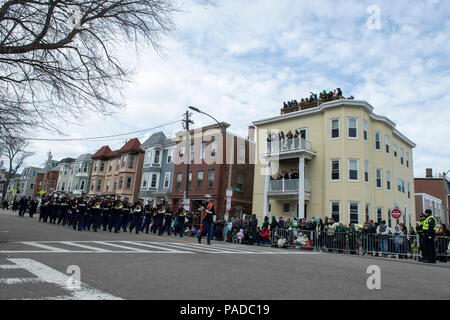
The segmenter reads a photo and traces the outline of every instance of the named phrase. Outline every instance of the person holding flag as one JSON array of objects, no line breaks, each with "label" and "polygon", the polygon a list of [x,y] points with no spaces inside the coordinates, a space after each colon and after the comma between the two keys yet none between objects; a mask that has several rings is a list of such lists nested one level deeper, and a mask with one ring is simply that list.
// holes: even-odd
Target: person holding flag
[{"label": "person holding flag", "polygon": [[201,220],[201,229],[198,235],[198,243],[201,243],[201,240],[204,235],[207,235],[207,244],[210,245],[211,243],[212,233],[213,215],[215,214],[213,202],[211,199],[205,208],[203,207],[200,209],[202,213]]}]

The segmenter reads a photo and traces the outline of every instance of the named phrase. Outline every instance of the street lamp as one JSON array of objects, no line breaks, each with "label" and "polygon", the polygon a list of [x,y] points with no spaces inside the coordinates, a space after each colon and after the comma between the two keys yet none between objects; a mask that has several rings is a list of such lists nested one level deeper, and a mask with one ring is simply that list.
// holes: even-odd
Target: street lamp
[{"label": "street lamp", "polygon": [[[221,131],[224,138],[225,140],[226,133],[226,129],[223,125],[222,123],[221,123],[215,118],[209,114],[205,112],[202,111],[196,107],[192,106],[189,106],[189,110],[190,109],[198,113],[204,114],[212,119],[221,127]],[[229,171],[227,184],[228,188],[229,189],[231,185],[231,181],[232,165],[230,161],[230,167]],[[226,169],[225,165],[223,168],[225,174],[225,167]],[[224,140],[224,145],[226,145],[226,143]],[[228,210],[226,210],[227,212],[228,215]]]}]

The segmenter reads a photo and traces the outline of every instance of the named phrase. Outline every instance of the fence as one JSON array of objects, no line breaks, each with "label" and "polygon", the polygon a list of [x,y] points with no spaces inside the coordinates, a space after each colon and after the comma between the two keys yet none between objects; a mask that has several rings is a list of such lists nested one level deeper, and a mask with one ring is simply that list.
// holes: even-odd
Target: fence
[{"label": "fence", "polygon": [[[388,257],[397,257],[400,259],[418,259],[420,252],[420,247],[419,236],[415,235],[402,235],[392,234],[384,235],[370,234],[359,232],[332,232],[312,230],[304,230],[280,228],[276,228],[271,232],[272,247],[285,248],[293,248],[307,250],[360,255],[366,255]],[[436,256],[439,258],[448,259],[450,250],[450,237],[435,237]]]}]

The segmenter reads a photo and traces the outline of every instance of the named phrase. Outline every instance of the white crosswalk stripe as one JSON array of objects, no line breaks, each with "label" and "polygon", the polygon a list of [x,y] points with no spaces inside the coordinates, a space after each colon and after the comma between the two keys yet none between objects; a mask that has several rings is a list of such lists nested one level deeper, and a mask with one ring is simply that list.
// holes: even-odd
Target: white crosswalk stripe
[{"label": "white crosswalk stripe", "polygon": [[[17,244],[24,245],[25,249],[7,250],[1,250],[0,253],[90,253],[88,254],[97,253],[118,254],[122,253],[149,254],[237,254],[266,255],[305,254],[318,254],[316,253],[297,250],[282,250],[273,248],[219,243],[209,245],[205,244],[198,244],[193,242],[177,241],[170,242],[166,241],[128,241],[124,240],[104,241],[33,241],[17,242]],[[4,265],[0,265],[0,268],[15,268],[12,266]],[[30,246],[38,249],[33,250],[26,248]]]}]

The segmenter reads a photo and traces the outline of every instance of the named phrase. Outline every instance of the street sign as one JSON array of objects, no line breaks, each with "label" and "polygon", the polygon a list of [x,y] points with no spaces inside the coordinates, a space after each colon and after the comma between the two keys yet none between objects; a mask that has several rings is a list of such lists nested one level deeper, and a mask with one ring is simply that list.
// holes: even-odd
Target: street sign
[{"label": "street sign", "polygon": [[45,191],[44,190],[40,190],[39,194],[40,192],[40,195],[44,195],[45,193]]},{"label": "street sign", "polygon": [[13,189],[12,192],[14,194],[18,193],[17,192],[17,189]]},{"label": "street sign", "polygon": [[226,192],[226,196],[228,197],[232,197],[233,195],[233,190],[229,189],[227,189]]},{"label": "street sign", "polygon": [[231,202],[232,198],[231,197],[227,197],[226,208],[227,211],[231,210]]},{"label": "street sign", "polygon": [[401,210],[397,209],[393,209],[395,210],[392,210],[391,214],[392,218],[396,219],[400,219],[402,217],[402,213]]}]

